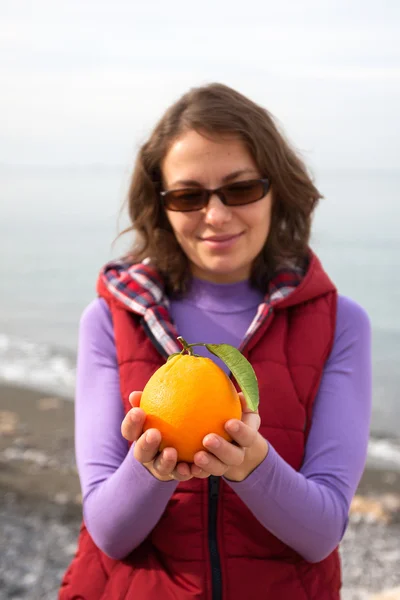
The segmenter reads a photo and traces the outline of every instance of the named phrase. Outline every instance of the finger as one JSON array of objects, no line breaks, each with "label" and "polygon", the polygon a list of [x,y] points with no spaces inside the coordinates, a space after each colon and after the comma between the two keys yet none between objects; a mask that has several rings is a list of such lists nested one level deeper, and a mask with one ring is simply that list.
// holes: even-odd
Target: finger
[{"label": "finger", "polygon": [[173,478],[179,481],[186,481],[192,478],[193,476],[191,472],[190,466],[186,463],[180,462],[182,463],[178,463],[176,467],[172,473]]},{"label": "finger", "polygon": [[242,392],[240,392],[239,395],[242,407],[242,422],[243,422],[251,427],[256,430],[260,428],[261,421],[258,410],[253,412],[247,405],[246,401]]},{"label": "finger", "polygon": [[256,411],[252,411],[248,406],[245,398],[242,392],[238,392],[240,393],[238,394],[241,402],[242,412],[244,414],[252,413],[253,414],[258,414],[258,410]]},{"label": "finger", "polygon": [[186,463],[177,463],[177,451],[173,448],[165,448],[156,458],[150,467],[151,472],[160,478],[161,477],[168,481],[168,477],[171,480],[182,481],[186,481],[192,478],[189,465]]},{"label": "finger", "polygon": [[191,472],[192,476],[196,478],[203,479],[210,477],[210,473],[206,473],[202,468],[197,465],[193,463],[191,465]]},{"label": "finger", "polygon": [[139,438],[142,433],[145,420],[146,416],[143,410],[139,408],[132,408],[126,415],[121,425],[121,430],[122,436],[126,439],[131,442],[135,441]]},{"label": "finger", "polygon": [[142,392],[140,391],[133,391],[129,396],[129,401],[132,407],[139,407],[142,394]]},{"label": "finger", "polygon": [[229,466],[223,463],[215,456],[209,453],[210,452],[201,451],[196,453],[194,457],[194,464],[201,468],[206,474],[217,476],[221,476],[225,473]]},{"label": "finger", "polygon": [[221,462],[228,467],[233,466],[238,466],[243,463],[245,451],[243,447],[231,443],[215,434],[208,434],[203,440],[203,444],[207,451],[216,457]]},{"label": "finger", "polygon": [[165,448],[156,457],[153,463],[153,469],[160,475],[164,477],[167,476],[172,475],[177,463],[177,453],[176,449],[172,448]]},{"label": "finger", "polygon": [[142,463],[148,463],[154,460],[158,452],[161,441],[161,433],[156,429],[150,429],[140,436],[135,445],[134,450],[134,455],[137,460]]},{"label": "finger", "polygon": [[243,423],[255,431],[259,430],[261,424],[261,420],[259,414],[254,412],[250,412],[242,415],[242,423]]},{"label": "finger", "polygon": [[253,445],[257,437],[260,423],[259,416],[254,413],[250,413],[245,416],[245,420],[241,421],[234,419],[230,420],[225,423],[225,429],[227,432],[238,445],[243,448],[248,448]]}]

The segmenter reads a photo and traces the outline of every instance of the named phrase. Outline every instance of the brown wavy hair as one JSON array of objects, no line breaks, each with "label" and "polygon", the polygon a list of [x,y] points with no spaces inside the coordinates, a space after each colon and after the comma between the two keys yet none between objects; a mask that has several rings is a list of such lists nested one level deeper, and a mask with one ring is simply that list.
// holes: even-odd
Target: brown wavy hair
[{"label": "brown wavy hair", "polygon": [[264,247],[254,261],[251,276],[251,283],[265,293],[269,279],[278,266],[289,262],[298,265],[307,259],[312,213],[321,196],[315,187],[304,163],[279,130],[270,113],[265,109],[226,85],[214,83],[209,85],[191,89],[169,108],[158,123],[148,139],[139,150],[133,172],[127,199],[128,211],[132,225],[121,233],[134,232],[134,244],[128,258],[136,263],[148,257],[165,279],[167,293],[178,295],[184,292],[190,283],[189,261],[177,241],[160,200],[159,193],[162,183],[161,164],[171,145],[183,132],[190,130],[212,136],[228,134],[237,136],[245,143],[262,175],[270,180],[273,200],[270,231]]}]

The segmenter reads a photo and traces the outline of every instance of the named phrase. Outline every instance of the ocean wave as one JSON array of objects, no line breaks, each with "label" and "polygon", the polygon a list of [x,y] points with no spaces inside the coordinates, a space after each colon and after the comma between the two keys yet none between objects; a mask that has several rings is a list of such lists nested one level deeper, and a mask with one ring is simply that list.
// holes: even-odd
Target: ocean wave
[{"label": "ocean wave", "polygon": [[400,440],[383,438],[377,438],[371,437],[368,446],[368,463],[370,466],[374,466],[378,468],[387,468],[400,471]]},{"label": "ocean wave", "polygon": [[56,393],[64,397],[73,398],[76,372],[75,365],[76,360],[74,355],[65,350],[4,334],[0,334],[0,380],[7,383],[18,385],[50,393]]}]

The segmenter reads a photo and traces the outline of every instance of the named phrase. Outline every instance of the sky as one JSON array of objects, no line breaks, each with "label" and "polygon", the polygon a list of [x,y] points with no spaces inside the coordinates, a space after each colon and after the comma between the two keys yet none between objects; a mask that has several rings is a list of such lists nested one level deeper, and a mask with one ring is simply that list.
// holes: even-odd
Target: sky
[{"label": "sky", "polygon": [[0,165],[129,165],[156,122],[167,107],[189,88],[215,81],[230,85],[264,106],[273,114],[295,147],[312,167],[331,169],[400,169],[400,2],[396,0],[253,0],[242,1],[206,0],[192,2],[177,0],[68,0],[0,0]]}]

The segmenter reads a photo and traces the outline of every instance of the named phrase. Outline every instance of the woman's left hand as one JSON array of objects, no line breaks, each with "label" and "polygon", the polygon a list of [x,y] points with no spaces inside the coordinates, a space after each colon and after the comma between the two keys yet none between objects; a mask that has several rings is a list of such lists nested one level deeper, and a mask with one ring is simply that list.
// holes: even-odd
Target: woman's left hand
[{"label": "woman's left hand", "polygon": [[232,481],[242,481],[264,460],[268,453],[268,444],[258,431],[260,424],[260,418],[257,412],[253,412],[248,408],[242,393],[239,394],[242,404],[242,420],[230,419],[225,425],[225,429],[235,443],[229,442],[214,433],[208,434],[203,440],[204,451],[197,452],[194,458],[194,462],[191,466],[191,472],[194,477],[203,478],[208,475],[223,476]]}]

